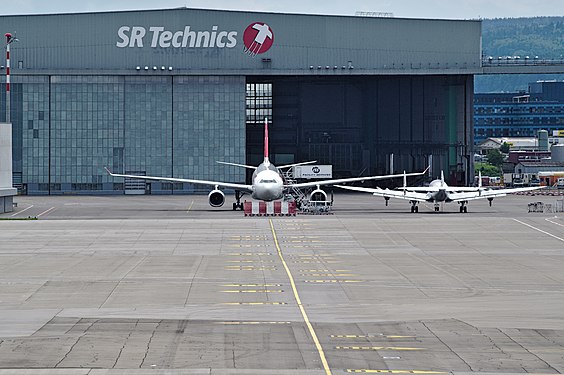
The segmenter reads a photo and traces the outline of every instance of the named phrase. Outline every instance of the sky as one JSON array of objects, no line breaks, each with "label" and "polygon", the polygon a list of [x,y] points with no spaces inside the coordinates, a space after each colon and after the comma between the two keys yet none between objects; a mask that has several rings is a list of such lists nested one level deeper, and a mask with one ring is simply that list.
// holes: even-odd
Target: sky
[{"label": "sky", "polygon": [[94,0],[2,0],[1,15],[85,12],[154,9],[164,9],[181,7],[287,13],[327,14],[338,15],[354,15],[356,11],[392,13],[394,17],[407,18],[471,19],[546,16],[564,16],[564,0],[397,0],[252,0],[122,0],[102,1]]}]

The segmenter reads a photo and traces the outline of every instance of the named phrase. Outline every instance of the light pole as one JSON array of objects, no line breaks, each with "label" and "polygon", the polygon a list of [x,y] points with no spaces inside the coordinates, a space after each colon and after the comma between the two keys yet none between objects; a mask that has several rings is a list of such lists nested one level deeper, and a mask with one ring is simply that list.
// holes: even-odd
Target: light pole
[{"label": "light pole", "polygon": [[6,41],[6,123],[11,123],[11,111],[10,104],[11,106],[10,91],[10,44],[18,40],[10,33],[5,33]]}]

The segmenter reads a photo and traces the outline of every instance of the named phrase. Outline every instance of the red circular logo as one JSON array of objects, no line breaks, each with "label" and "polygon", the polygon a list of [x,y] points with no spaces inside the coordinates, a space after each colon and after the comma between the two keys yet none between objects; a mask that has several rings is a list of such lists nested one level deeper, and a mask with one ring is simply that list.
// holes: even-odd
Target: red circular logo
[{"label": "red circular logo", "polygon": [[243,40],[245,47],[245,52],[253,56],[264,53],[270,49],[273,43],[274,39],[274,34],[271,28],[267,24],[260,22],[254,22],[247,27],[244,32],[243,36]]}]

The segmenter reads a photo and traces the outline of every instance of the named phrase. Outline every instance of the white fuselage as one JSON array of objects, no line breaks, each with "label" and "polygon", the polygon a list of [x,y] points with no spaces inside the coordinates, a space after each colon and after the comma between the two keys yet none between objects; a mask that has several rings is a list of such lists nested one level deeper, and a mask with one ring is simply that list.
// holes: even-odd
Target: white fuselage
[{"label": "white fuselage", "polygon": [[448,200],[448,191],[447,193],[446,189],[448,186],[445,182],[439,179],[435,180],[433,180],[429,185],[430,187],[440,189],[437,191],[429,192],[427,196],[428,196],[428,201],[439,202],[444,202]]},{"label": "white fuselage", "polygon": [[270,201],[281,199],[283,195],[284,186],[282,178],[275,166],[269,163],[262,163],[257,168],[253,174],[252,179],[252,198],[257,200]]}]

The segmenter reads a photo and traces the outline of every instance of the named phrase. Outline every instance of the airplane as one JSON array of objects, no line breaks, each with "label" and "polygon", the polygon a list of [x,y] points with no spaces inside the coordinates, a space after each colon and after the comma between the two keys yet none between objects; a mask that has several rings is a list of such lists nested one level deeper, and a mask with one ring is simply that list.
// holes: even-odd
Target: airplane
[{"label": "airplane", "polygon": [[491,207],[494,197],[503,197],[510,193],[530,191],[543,188],[543,186],[503,189],[491,189],[482,187],[482,183],[481,172],[479,172],[478,187],[452,187],[447,185],[444,179],[443,171],[441,171],[441,178],[431,181],[428,187],[408,187],[406,175],[404,175],[403,184],[399,191],[395,190],[336,185],[335,186],[343,189],[371,193],[376,196],[384,197],[387,206],[390,198],[394,198],[408,200],[411,204],[411,212],[414,213],[418,212],[418,206],[419,202],[427,202],[434,203],[434,209],[437,213],[440,207],[438,203],[445,202],[456,202],[460,205],[459,209],[460,213],[467,213],[467,205],[469,200],[488,199]]},{"label": "airplane", "polygon": [[262,163],[257,166],[223,162],[218,163],[240,167],[254,169],[251,185],[246,184],[226,182],[179,178],[148,176],[134,175],[113,173],[109,169],[105,168],[108,173],[114,177],[134,178],[144,180],[179,182],[213,186],[212,190],[208,195],[208,201],[211,207],[222,207],[225,201],[225,195],[220,188],[229,188],[234,189],[236,202],[233,203],[233,210],[243,209],[243,204],[239,201],[244,194],[250,194],[254,200],[271,201],[284,198],[284,194],[295,188],[315,188],[310,195],[310,200],[327,200],[327,194],[319,187],[321,186],[360,181],[388,179],[396,177],[421,175],[426,172],[402,174],[334,179],[288,184],[284,182],[280,169],[301,165],[314,163],[317,161],[312,161],[285,165],[277,167],[269,161],[268,121],[265,117],[264,130],[264,158]]}]

